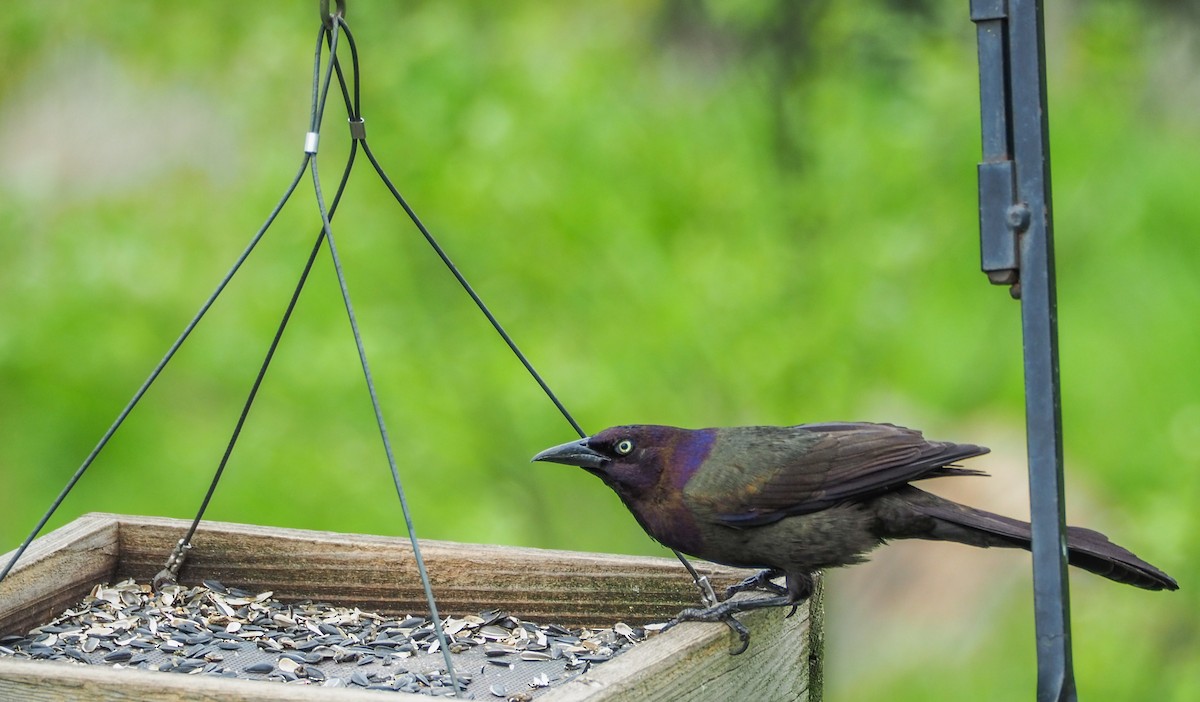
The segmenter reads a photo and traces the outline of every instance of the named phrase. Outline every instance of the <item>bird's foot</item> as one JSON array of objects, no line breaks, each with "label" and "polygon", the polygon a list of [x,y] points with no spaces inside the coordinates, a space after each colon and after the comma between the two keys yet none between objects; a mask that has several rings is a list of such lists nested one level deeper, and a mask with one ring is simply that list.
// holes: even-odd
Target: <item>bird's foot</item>
[{"label": "bird's foot", "polygon": [[745,652],[748,648],[750,640],[750,630],[730,613],[725,614],[714,619],[704,618],[689,618],[688,613],[703,614],[715,608],[713,606],[702,609],[689,608],[682,611],[679,616],[671,620],[660,631],[665,631],[685,621],[721,622],[727,625],[739,638],[739,646],[730,650],[730,655],[735,656]]},{"label": "bird's foot", "polygon": [[792,606],[794,612],[797,605],[788,594],[775,597],[732,601],[728,600],[717,605],[701,609],[693,608],[684,609],[666,626],[664,630],[683,622],[692,621],[699,622],[724,623],[739,636],[740,646],[729,653],[737,656],[748,649],[751,632],[733,616],[744,611],[769,607]]},{"label": "bird's foot", "polygon": [[680,622],[687,621],[710,622],[722,621],[727,617],[747,611],[764,608],[798,605],[789,595],[780,595],[782,596],[732,601],[726,601],[714,606],[701,609],[689,608],[682,610],[673,621]]},{"label": "bird's foot", "polygon": [[727,588],[724,593],[722,600],[728,600],[737,593],[749,590],[764,590],[779,595],[787,594],[787,588],[771,581],[775,578],[783,576],[784,572],[779,569],[764,569],[738,583]]}]

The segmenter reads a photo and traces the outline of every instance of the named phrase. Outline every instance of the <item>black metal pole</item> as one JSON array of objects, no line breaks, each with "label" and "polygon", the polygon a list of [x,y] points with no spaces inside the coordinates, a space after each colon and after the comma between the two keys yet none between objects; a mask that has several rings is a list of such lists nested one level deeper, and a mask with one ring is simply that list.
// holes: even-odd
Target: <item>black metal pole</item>
[{"label": "black metal pole", "polygon": [[1076,698],[1071,641],[1069,594],[1066,556],[1060,395],[1043,15],[1041,0],[971,0],[971,15],[978,32],[984,161],[979,168],[982,267],[993,283],[1011,285],[1013,295],[1021,300],[1032,535],[1035,619],[1038,668],[1037,700],[1044,702],[1073,702]]}]

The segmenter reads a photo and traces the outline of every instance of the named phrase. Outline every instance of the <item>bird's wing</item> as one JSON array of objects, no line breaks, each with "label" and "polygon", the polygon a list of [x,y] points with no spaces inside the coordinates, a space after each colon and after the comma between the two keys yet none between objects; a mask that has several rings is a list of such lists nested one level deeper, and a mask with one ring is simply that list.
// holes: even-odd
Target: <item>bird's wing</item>
[{"label": "bird's wing", "polygon": [[705,479],[687,487],[690,498],[705,503],[718,522],[731,526],[748,527],[770,523],[788,516],[810,513],[852,500],[866,498],[918,479],[954,475],[977,475],[983,473],[947,465],[955,461],[987,453],[989,449],[975,445],[928,441],[917,431],[892,425],[863,423],[832,423],[781,427],[755,427],[744,434],[731,436],[718,461],[719,470],[703,471]]}]

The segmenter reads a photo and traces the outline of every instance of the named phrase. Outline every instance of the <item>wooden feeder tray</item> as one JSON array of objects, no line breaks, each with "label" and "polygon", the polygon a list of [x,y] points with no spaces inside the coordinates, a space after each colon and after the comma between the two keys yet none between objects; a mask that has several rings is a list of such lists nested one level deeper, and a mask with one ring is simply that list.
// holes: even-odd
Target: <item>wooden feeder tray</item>
[{"label": "wooden feeder tray", "polygon": [[[617,621],[637,626],[669,620],[682,608],[697,605],[696,587],[675,560],[422,540],[422,549],[442,616],[471,614],[498,608],[524,620],[570,627],[612,627]],[[537,693],[537,702],[712,700],[820,700],[820,594],[786,620],[781,610],[761,610],[740,616],[753,634],[749,651],[737,657],[728,655],[737,638],[723,625],[687,623],[653,636],[578,677]],[[318,601],[396,616],[427,610],[407,539],[203,522],[180,576],[181,584],[213,580],[251,592],[272,590],[276,599],[287,602]],[[175,519],[91,513],[35,541],[0,586],[0,635],[23,635],[82,601],[95,585],[128,579],[149,583],[189,523]],[[161,699],[341,701],[432,698],[428,695],[281,683],[0,657],[0,698],[31,700],[138,700]],[[697,562],[718,592],[750,574],[746,571]],[[485,691],[474,691],[474,699],[500,699]]]}]

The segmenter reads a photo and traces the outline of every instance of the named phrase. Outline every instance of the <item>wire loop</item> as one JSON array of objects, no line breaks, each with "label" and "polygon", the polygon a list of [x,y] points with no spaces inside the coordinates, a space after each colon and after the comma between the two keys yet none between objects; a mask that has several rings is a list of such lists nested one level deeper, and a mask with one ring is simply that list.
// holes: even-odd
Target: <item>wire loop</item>
[{"label": "wire loop", "polygon": [[335,19],[340,21],[345,19],[346,13],[346,4],[345,0],[336,0],[336,12],[330,13],[330,4],[329,0],[319,0],[319,15],[323,25],[327,28],[332,27]]}]

